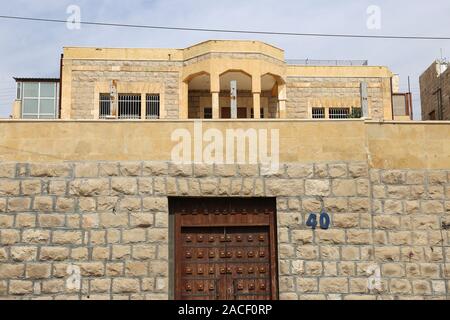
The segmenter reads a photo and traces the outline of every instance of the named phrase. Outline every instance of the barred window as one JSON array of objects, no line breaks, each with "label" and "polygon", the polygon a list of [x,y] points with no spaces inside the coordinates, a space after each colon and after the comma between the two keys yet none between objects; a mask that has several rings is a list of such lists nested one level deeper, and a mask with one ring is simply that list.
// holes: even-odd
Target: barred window
[{"label": "barred window", "polygon": [[324,119],[325,117],[325,108],[312,108],[312,118],[315,119]]},{"label": "barred window", "polygon": [[332,119],[348,119],[350,114],[350,109],[348,108],[330,108],[329,111],[329,118]]},{"label": "barred window", "polygon": [[105,119],[111,116],[111,99],[110,94],[100,94],[100,100],[99,98],[100,104],[99,109],[100,107],[99,118],[101,119]]},{"label": "barred window", "polygon": [[158,94],[147,94],[146,97],[146,119],[159,119],[160,117],[160,95]]},{"label": "barred window", "polygon": [[141,119],[141,94],[119,94],[118,109],[118,115],[119,119]]}]

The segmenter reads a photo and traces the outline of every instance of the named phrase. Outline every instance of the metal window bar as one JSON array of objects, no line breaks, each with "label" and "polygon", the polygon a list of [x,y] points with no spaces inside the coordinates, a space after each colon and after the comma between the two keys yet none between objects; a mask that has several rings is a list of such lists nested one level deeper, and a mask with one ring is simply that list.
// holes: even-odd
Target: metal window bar
[{"label": "metal window bar", "polygon": [[110,94],[100,94],[99,105],[100,103],[99,110],[100,110],[99,114],[99,118],[102,119],[107,119],[111,114],[111,99]]},{"label": "metal window bar", "polygon": [[312,108],[312,118],[315,119],[324,119],[325,117],[325,108]]},{"label": "metal window bar", "polygon": [[159,119],[160,117],[160,95],[158,94],[147,94],[146,97],[146,119]]},{"label": "metal window bar", "polygon": [[329,111],[329,118],[332,119],[348,119],[350,114],[350,109],[348,108],[330,108]]},{"label": "metal window bar", "polygon": [[118,113],[118,119],[141,119],[141,94],[119,94]]}]

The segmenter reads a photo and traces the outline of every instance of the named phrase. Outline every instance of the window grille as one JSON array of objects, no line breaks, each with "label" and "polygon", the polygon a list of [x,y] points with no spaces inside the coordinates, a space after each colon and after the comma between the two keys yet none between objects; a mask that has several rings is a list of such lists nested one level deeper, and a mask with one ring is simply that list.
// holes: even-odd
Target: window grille
[{"label": "window grille", "polygon": [[111,99],[110,94],[100,94],[100,109],[99,118],[101,119],[105,119],[111,116]]},{"label": "window grille", "polygon": [[17,100],[20,100],[22,97],[22,84],[21,82],[17,82],[16,97]]},{"label": "window grille", "polygon": [[158,94],[147,94],[146,97],[146,119],[159,119],[160,117],[160,95]]},{"label": "window grille", "polygon": [[119,119],[141,119],[141,94],[119,94],[118,109],[118,115]]},{"label": "window grille", "polygon": [[350,110],[349,108],[330,108],[329,111],[329,118],[332,119],[347,119],[349,118]]},{"label": "window grille", "polygon": [[312,118],[315,119],[324,119],[325,117],[325,108],[312,108]]}]

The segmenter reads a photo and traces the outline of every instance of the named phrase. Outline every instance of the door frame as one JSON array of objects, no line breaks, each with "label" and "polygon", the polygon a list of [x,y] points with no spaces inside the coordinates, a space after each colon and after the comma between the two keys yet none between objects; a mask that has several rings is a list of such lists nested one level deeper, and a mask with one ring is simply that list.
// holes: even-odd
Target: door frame
[{"label": "door frame", "polygon": [[[271,197],[257,198],[223,197],[169,197],[169,212],[173,224],[172,233],[171,257],[172,265],[168,268],[172,270],[173,279],[171,288],[173,291],[172,297],[176,300],[180,300],[180,293],[176,289],[180,287],[179,282],[181,278],[181,255],[182,251],[178,249],[178,245],[182,243],[182,237],[181,228],[186,227],[253,227],[262,226],[269,227],[271,280],[271,300],[279,300],[278,254],[277,221],[276,198]],[[233,203],[233,201],[240,202],[253,202],[257,204],[265,203],[270,204],[270,208],[266,208],[272,211],[269,218],[269,223],[246,224],[240,223],[210,224],[189,225],[183,226],[181,220],[181,214],[179,211],[183,201],[197,201],[201,204],[203,199],[203,202],[210,201],[216,202],[220,201]]]}]

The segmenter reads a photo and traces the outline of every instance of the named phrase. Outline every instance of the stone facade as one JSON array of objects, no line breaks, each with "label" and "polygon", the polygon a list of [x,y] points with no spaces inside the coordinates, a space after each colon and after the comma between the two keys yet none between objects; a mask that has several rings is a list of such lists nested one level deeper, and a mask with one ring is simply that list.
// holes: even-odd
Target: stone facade
[{"label": "stone facade", "polygon": [[[171,297],[170,244],[168,196],[205,196],[277,197],[279,287],[280,299],[447,299],[450,271],[449,258],[450,170],[397,170],[371,169],[365,161],[298,163],[285,163],[278,174],[262,177],[259,166],[243,165],[191,165],[179,166],[166,162],[141,162],[89,161],[91,162],[24,163],[4,162],[0,164],[0,297],[17,299],[166,299]],[[304,225],[310,212],[320,213],[322,208],[331,215],[330,230],[313,230]],[[380,270],[380,285],[374,290],[368,290],[375,270]],[[79,270],[81,277],[80,287],[72,284],[74,270]]]},{"label": "stone facade", "polygon": [[[161,86],[158,92],[146,92],[149,93],[157,93],[164,97],[164,107],[165,113],[163,117],[169,119],[179,119],[179,71],[170,70],[181,66],[181,63],[171,62],[139,61],[113,61],[79,60],[72,60],[73,70],[71,74],[71,90],[72,94],[71,105],[71,119],[95,119],[96,95],[110,92],[95,92],[95,84],[101,82],[109,82],[113,80],[130,84],[137,83],[147,83],[160,84]],[[135,93],[141,94],[141,92],[124,92],[127,93]],[[112,64],[116,69],[112,68]]]},{"label": "stone facade", "polygon": [[[224,104],[221,100],[222,95],[229,96],[229,90],[224,87],[223,76],[230,72],[245,75],[247,81],[238,81],[238,99],[248,99],[245,108],[254,109],[254,118],[260,119],[258,106],[267,109],[265,118],[300,119],[312,119],[311,109],[315,107],[336,108],[361,108],[361,98],[360,83],[368,83],[369,115],[374,120],[392,120],[392,73],[387,67],[359,66],[310,66],[290,64],[284,57],[284,51],[267,44],[256,41],[209,41],[184,49],[154,49],[64,48],[61,78],[61,103],[60,118],[67,120],[99,120],[99,95],[111,93],[111,87],[117,87],[113,92],[113,98],[117,94],[130,94],[137,95],[160,94],[160,119],[179,119],[200,118],[198,95],[207,93],[211,102],[200,107],[212,108],[213,119],[220,119],[220,109]],[[144,104],[141,99],[141,114],[133,113],[132,118],[145,120]],[[260,102],[270,100],[268,108]],[[191,85],[196,79],[198,84],[192,89]],[[111,118],[116,116],[112,111],[107,116]],[[251,113],[247,112],[248,119]]]},{"label": "stone facade", "polygon": [[[422,110],[422,120],[450,120],[450,71],[447,66],[448,64],[435,61],[420,77],[420,86]],[[439,103],[439,99],[441,99],[442,111],[442,119],[439,118],[439,112],[438,107]],[[439,98],[439,89],[441,93]]]},{"label": "stone facade", "polygon": [[298,118],[303,119],[312,118],[311,113],[311,108],[327,108],[348,107],[361,108],[361,96],[360,85],[365,81],[368,85],[368,101],[371,118],[380,120],[384,118],[383,102],[384,86],[382,78],[355,78],[311,77],[289,77],[287,81],[287,95],[288,99],[286,105],[288,118]]}]

